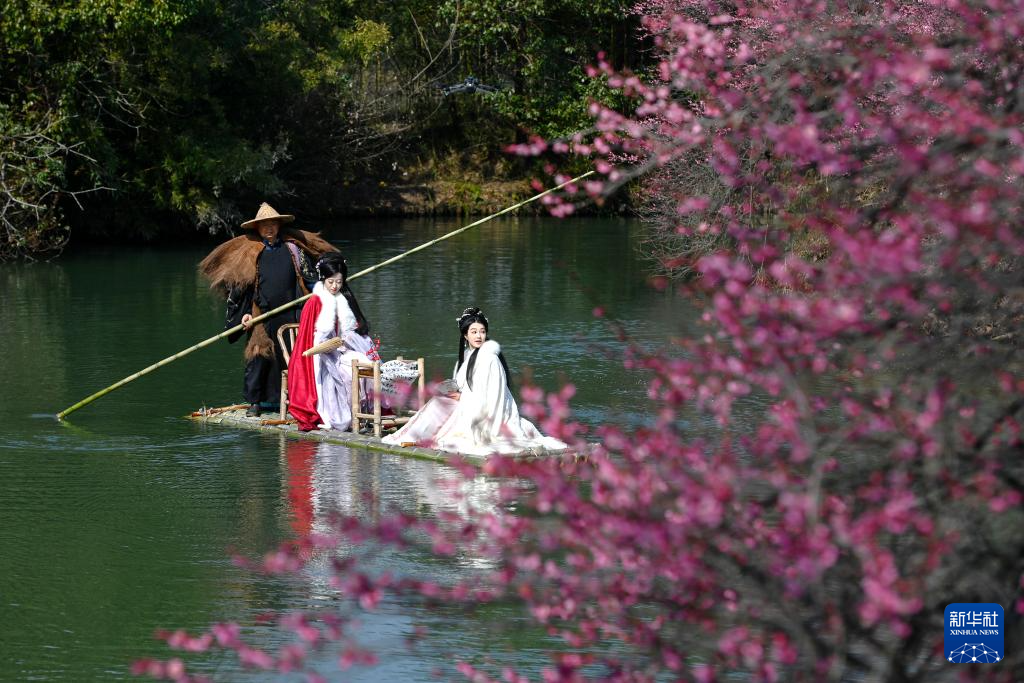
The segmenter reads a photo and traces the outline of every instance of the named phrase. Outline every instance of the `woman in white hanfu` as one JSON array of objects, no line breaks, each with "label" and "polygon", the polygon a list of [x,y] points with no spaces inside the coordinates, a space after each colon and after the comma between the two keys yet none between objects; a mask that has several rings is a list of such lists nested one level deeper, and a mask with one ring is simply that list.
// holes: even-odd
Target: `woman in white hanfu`
[{"label": "woman in white hanfu", "polygon": [[554,438],[545,436],[529,421],[521,417],[509,386],[507,365],[498,342],[488,339],[488,321],[479,308],[467,308],[458,319],[460,334],[460,349],[454,375],[456,390],[446,395],[434,397],[398,432],[384,437],[383,442],[396,445],[413,443],[421,446],[470,455],[507,454],[525,452],[557,451],[567,449],[567,444]]},{"label": "woman in white hanfu", "polygon": [[[300,325],[288,368],[288,393],[289,411],[297,420],[300,431],[319,429],[348,430],[352,422],[351,407],[352,359],[365,361],[379,359],[374,342],[368,337],[369,325],[347,283],[347,264],[338,252],[330,252],[317,261],[316,268],[319,279],[302,311]],[[341,348],[307,357],[302,355],[304,350],[336,337],[342,340]]]}]

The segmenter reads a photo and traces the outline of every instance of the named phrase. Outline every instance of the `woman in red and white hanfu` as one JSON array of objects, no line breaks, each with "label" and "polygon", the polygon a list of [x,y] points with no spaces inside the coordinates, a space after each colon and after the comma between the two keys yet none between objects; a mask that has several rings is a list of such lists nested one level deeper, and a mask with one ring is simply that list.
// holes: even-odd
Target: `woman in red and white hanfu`
[{"label": "woman in red and white hanfu", "polygon": [[[347,284],[347,266],[340,254],[332,252],[324,255],[315,265],[319,279],[302,311],[298,333],[288,366],[288,394],[289,412],[297,420],[300,431],[327,429],[348,430],[351,424],[351,363],[354,358],[364,361],[378,358],[375,345],[368,335],[370,327]],[[304,350],[335,337],[342,339],[342,346],[332,351],[303,357]]]}]

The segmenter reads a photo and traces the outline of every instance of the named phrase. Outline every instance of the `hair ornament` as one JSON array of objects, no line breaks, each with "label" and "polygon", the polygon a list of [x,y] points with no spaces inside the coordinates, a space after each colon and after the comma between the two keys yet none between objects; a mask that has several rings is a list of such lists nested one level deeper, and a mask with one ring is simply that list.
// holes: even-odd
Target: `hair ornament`
[{"label": "hair ornament", "polygon": [[486,325],[488,320],[479,307],[467,307],[463,312],[456,320],[460,327],[467,318],[472,317],[481,317]]},{"label": "hair ornament", "polygon": [[325,277],[322,268],[322,266],[337,262],[342,270],[346,269],[348,264],[347,260],[342,256],[340,252],[326,252],[315,262],[315,268],[318,279],[323,280]]}]

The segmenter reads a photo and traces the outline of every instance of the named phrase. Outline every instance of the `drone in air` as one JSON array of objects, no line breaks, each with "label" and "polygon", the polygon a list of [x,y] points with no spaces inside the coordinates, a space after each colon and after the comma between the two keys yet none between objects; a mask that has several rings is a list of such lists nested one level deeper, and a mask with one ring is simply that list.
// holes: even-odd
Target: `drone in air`
[{"label": "drone in air", "polygon": [[472,94],[478,92],[492,93],[497,91],[501,88],[481,83],[475,76],[469,76],[463,82],[445,86],[438,86],[441,90],[443,95],[447,96],[460,93]]}]

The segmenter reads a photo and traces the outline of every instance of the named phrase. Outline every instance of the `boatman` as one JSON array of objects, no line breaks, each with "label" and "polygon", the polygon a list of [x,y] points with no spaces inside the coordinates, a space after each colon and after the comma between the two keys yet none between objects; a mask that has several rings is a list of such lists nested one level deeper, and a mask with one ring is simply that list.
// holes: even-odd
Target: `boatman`
[{"label": "boatman", "polygon": [[230,343],[236,342],[244,333],[249,337],[245,348],[244,397],[249,406],[246,415],[253,417],[278,405],[281,387],[281,371],[285,366],[276,336],[281,325],[298,321],[301,308],[297,306],[254,325],[250,321],[255,317],[309,293],[318,279],[311,265],[325,252],[338,250],[315,233],[285,227],[295,216],[280,214],[267,203],[262,203],[255,218],[240,224],[245,232],[214,249],[199,265],[199,272],[211,282],[211,288],[227,298],[225,330],[241,324],[245,329],[227,337]]}]

